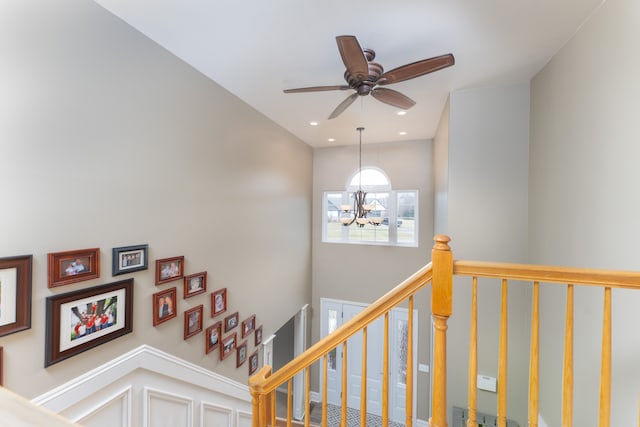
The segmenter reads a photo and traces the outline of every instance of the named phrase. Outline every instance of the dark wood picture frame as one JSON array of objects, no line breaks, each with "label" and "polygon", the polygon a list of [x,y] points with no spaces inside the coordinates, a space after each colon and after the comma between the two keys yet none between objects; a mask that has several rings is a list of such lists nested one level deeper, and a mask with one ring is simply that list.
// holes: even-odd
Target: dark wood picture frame
[{"label": "dark wood picture frame", "polygon": [[236,363],[236,368],[238,368],[243,364],[246,362],[247,358],[248,347],[247,346],[247,341],[242,342],[244,343],[238,345],[236,349],[236,356],[237,354]]},{"label": "dark wood picture frame", "polygon": [[227,311],[227,288],[221,288],[211,293],[211,318],[215,317]]},{"label": "dark wood picture frame", "polygon": [[46,298],[45,368],[59,362],[129,333],[133,331],[133,278],[57,295]]},{"label": "dark wood picture frame", "polygon": [[257,371],[258,367],[258,350],[255,350],[249,357],[249,375],[253,374]]},{"label": "dark wood picture frame", "polygon": [[203,331],[203,320],[204,306],[201,304],[197,306],[184,311],[184,340],[190,338],[199,333]]},{"label": "dark wood picture frame", "polygon": [[242,322],[241,334],[242,338],[246,338],[249,334],[255,330],[255,315],[252,315],[246,319]]},{"label": "dark wood picture frame", "polygon": [[3,382],[3,348],[4,347],[0,346],[0,387],[2,387],[4,383]]},{"label": "dark wood picture frame", "polygon": [[112,276],[124,274],[148,269],[148,244],[144,244],[140,245],[112,248]]},{"label": "dark wood picture frame", "polygon": [[238,326],[239,320],[239,314],[240,313],[236,312],[225,317],[224,322],[224,333],[228,332]]},{"label": "dark wood picture frame", "polygon": [[32,255],[19,256],[0,258],[0,336],[4,336],[31,328],[32,292]]},{"label": "dark wood picture frame", "polygon": [[184,278],[184,255],[175,257],[160,259],[156,260],[156,271],[155,275],[156,281],[156,285],[158,285]]},{"label": "dark wood picture frame", "polygon": [[219,347],[221,341],[222,333],[222,322],[219,321],[212,325],[207,327],[205,335],[205,354],[208,354],[214,350]]},{"label": "dark wood picture frame", "polygon": [[223,360],[230,356],[236,348],[237,340],[237,332],[223,338],[221,342],[220,349],[220,360]]},{"label": "dark wood picture frame", "polygon": [[177,287],[175,287],[152,294],[152,303],[153,325],[154,327],[171,319],[177,316],[176,304],[177,298]]},{"label": "dark wood picture frame", "polygon": [[260,345],[262,341],[262,337],[263,329],[262,325],[261,325],[255,329],[254,338],[254,346],[256,346]]},{"label": "dark wood picture frame", "polygon": [[184,277],[184,287],[183,298],[185,299],[206,292],[207,271],[198,273],[192,274]]},{"label": "dark wood picture frame", "polygon": [[65,285],[77,282],[98,278],[100,273],[100,248],[91,248],[89,249],[73,250],[48,254],[48,287],[51,288]]}]

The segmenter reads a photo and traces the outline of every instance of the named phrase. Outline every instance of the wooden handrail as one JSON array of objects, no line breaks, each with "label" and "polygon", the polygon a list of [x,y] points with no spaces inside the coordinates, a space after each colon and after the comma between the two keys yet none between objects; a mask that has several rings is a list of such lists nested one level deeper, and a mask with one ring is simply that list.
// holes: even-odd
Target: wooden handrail
[{"label": "wooden handrail", "polygon": [[302,370],[313,364],[327,353],[341,344],[370,324],[415,293],[430,282],[432,278],[432,265],[430,262],[375,302],[338,328],[332,333],[313,345],[302,354],[288,363],[270,376],[266,377],[259,372],[248,380],[253,392],[263,395],[270,392]]}]

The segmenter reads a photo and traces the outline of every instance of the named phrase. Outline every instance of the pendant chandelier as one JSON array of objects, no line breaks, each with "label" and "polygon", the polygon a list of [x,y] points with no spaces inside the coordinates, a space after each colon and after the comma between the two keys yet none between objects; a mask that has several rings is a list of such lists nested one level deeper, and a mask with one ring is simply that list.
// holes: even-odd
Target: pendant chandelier
[{"label": "pendant chandelier", "polygon": [[384,219],[380,216],[367,217],[367,215],[372,211],[375,205],[371,204],[366,204],[366,197],[367,193],[362,191],[362,135],[363,127],[358,127],[357,130],[359,133],[359,179],[358,190],[353,193],[354,200],[353,205],[342,205],[341,208],[340,222],[345,226],[349,226],[355,223],[361,228],[367,224],[371,224],[377,226],[381,224]]}]

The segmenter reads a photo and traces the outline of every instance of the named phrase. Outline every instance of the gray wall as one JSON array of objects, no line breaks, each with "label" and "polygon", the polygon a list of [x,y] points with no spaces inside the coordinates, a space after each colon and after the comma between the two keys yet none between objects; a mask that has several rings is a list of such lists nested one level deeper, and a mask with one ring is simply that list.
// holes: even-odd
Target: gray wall
[{"label": "gray wall", "polygon": [[[628,270],[639,270],[638,248],[640,201],[638,194],[640,146],[639,142],[640,76],[640,6],[636,0],[608,0],[538,75],[532,83],[530,178],[530,254],[532,262]],[[613,290],[613,389],[611,426],[625,426],[637,424],[638,394],[640,390],[640,371],[637,366],[640,350],[637,327],[640,322],[640,292]],[[597,425],[603,292],[598,289],[577,289],[575,297],[575,398],[574,425]],[[559,425],[561,408],[560,381],[562,370],[565,292],[563,288],[547,286],[541,290],[541,347],[540,412],[549,425]]]},{"label": "gray wall", "polygon": [[[456,259],[516,262],[527,262],[527,197],[529,110],[529,84],[472,89],[451,93],[449,114],[444,114],[436,142],[436,152],[440,163],[448,144],[448,173],[442,165],[437,165],[439,213],[447,216],[440,220],[439,232],[447,233],[452,239],[451,246]],[[513,282],[509,287],[509,352],[508,415],[522,425],[526,425],[527,395],[526,378],[528,364],[530,295],[529,287]],[[468,360],[471,288],[470,279],[460,278],[455,280],[453,314],[449,322],[448,343],[448,405],[467,407]],[[478,300],[479,307],[478,368],[480,374],[497,377],[500,309],[500,281],[480,281]],[[496,394],[479,390],[478,410],[491,414],[496,414]]]},{"label": "gray wall", "polygon": [[[81,0],[8,0],[0,2],[0,195],[0,257],[33,253],[32,329],[0,338],[4,351],[4,385],[30,398],[145,343],[245,383],[248,376],[246,366],[236,370],[234,357],[221,362],[216,354],[204,355],[204,333],[183,341],[183,310],[201,304],[205,304],[205,327],[219,319],[209,319],[209,294],[182,300],[182,281],[159,286],[154,285],[154,259],[185,255],[185,274],[208,271],[208,290],[228,287],[229,311],[239,311],[241,320],[254,313],[268,337],[310,300],[312,149],[94,3]],[[111,247],[149,243],[150,270],[123,276],[135,278],[133,333],[44,369],[45,323],[45,297],[115,281],[111,276]],[[47,288],[47,253],[95,247],[101,248],[101,278],[52,289]],[[152,293],[178,286],[178,317],[157,327],[152,327]]]},{"label": "gray wall", "polygon": [[[387,174],[394,189],[419,189],[419,247],[403,247],[325,243],[321,242],[322,218],[322,199],[324,191],[344,190],[348,179],[358,168],[358,149],[357,145],[317,149],[314,150],[314,204],[313,223],[312,342],[319,340],[320,323],[320,298],[324,297],[356,302],[373,302],[430,261],[433,231],[432,141],[422,140],[388,144],[364,144],[362,151],[362,165],[379,167]],[[429,294],[421,291],[416,300],[416,308],[419,312],[420,343],[418,350],[418,363],[429,363]],[[418,402],[428,402],[428,374],[418,373]],[[419,404],[418,417],[426,420],[428,405]],[[312,390],[318,390],[317,372],[313,379]],[[366,130],[362,137],[366,142]],[[358,136],[354,130],[354,139]]]}]

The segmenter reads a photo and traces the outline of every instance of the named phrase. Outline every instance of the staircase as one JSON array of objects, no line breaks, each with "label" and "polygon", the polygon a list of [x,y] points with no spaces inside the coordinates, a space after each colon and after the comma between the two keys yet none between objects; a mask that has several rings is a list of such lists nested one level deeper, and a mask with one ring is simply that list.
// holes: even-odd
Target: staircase
[{"label": "staircase", "polygon": [[[430,427],[447,427],[447,414],[452,408],[447,399],[447,329],[453,306],[453,277],[465,276],[471,279],[471,304],[468,377],[468,406],[466,410],[466,427],[477,427],[485,421],[478,419],[477,405],[478,349],[478,279],[498,280],[500,287],[500,334],[498,355],[497,408],[495,423],[498,427],[509,427],[512,422],[507,420],[507,386],[508,290],[510,286],[531,286],[532,298],[528,390],[528,427],[539,427],[539,338],[540,330],[539,291],[541,283],[563,287],[566,291],[565,328],[562,391],[562,427],[573,426],[574,358],[574,289],[585,286],[600,288],[603,294],[602,329],[598,427],[610,427],[611,417],[611,346],[612,318],[611,300],[612,288],[640,290],[640,272],[632,272],[454,260],[447,236],[437,235],[432,252],[432,261],[335,331],[276,372],[266,365],[249,379],[252,401],[252,427],[259,427],[281,425],[289,427],[297,424],[292,421],[291,408],[292,377],[303,372],[305,380],[305,403],[310,401],[310,367],[315,363],[320,363],[322,412],[321,427],[327,427],[327,364],[329,352],[338,348],[346,355],[349,337],[362,332],[362,382],[359,389],[366,393],[367,327],[379,318],[384,318],[383,366],[382,427],[389,427],[389,311],[404,302],[409,307],[406,379],[406,427],[412,427],[416,418],[413,406],[413,345],[413,316],[414,294],[425,286],[431,285],[431,313],[434,325],[431,410]],[[279,386],[288,389],[287,418],[276,419],[275,394]],[[347,413],[347,358],[343,356],[342,397],[340,427],[346,427]],[[360,426],[366,426],[366,395],[360,398]],[[310,406],[306,404],[303,426],[310,427]],[[636,424],[640,427],[640,410]]]}]

